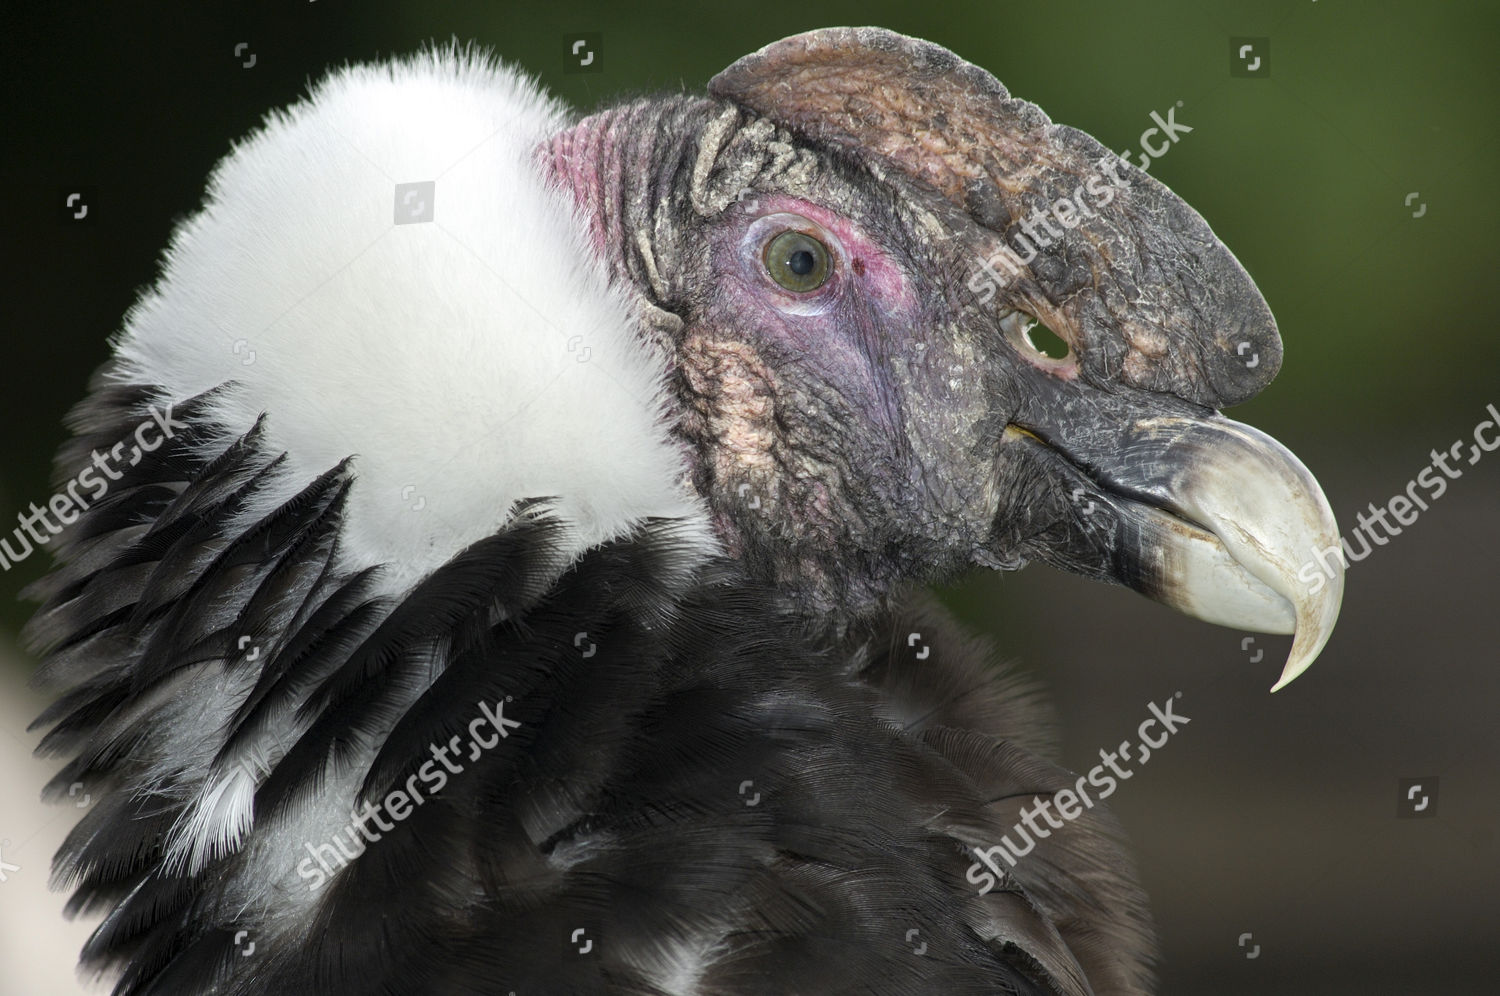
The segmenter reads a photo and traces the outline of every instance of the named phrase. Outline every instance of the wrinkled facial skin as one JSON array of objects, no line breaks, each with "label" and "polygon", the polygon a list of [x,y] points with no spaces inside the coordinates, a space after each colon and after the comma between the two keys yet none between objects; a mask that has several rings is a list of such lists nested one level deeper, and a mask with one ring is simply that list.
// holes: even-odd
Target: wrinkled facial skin
[{"label": "wrinkled facial skin", "polygon": [[[726,548],[817,615],[857,616],[874,608],[900,581],[947,576],[971,563],[1005,559],[985,549],[998,508],[998,458],[1010,407],[1002,368],[1020,359],[964,285],[973,263],[942,218],[900,177],[878,177],[849,157],[798,141],[784,129],[721,102],[686,100],[671,108],[640,105],[590,120],[553,146],[572,183],[619,207],[593,211],[595,244],[641,293],[645,326],[656,329],[681,407],[676,429],[687,450],[694,488],[707,500]],[[808,234],[827,247],[832,265],[825,283],[811,291],[794,292],[775,283],[765,261],[766,245],[787,230]],[[687,127],[699,138],[665,167],[656,150],[637,148],[638,136]],[[630,188],[643,162],[671,180],[673,191],[653,206]],[[579,184],[590,168],[607,179]],[[649,241],[633,236],[630,229],[651,231]],[[663,116],[648,130],[640,117]]]},{"label": "wrinkled facial skin", "polygon": [[[999,367],[1008,357],[994,330],[958,298],[963,261],[943,224],[903,190],[878,182],[855,165],[813,152],[788,157],[787,135],[753,124],[722,155],[789,162],[786,169],[764,171],[718,213],[699,217],[684,235],[686,285],[714,289],[679,302],[685,327],[677,347],[686,415],[681,428],[697,454],[697,488],[710,499],[726,542],[822,612],[870,608],[899,580],[947,575],[976,560],[997,513],[997,459],[1009,408]],[[797,293],[776,284],[764,259],[768,244],[786,230],[808,234],[827,247],[832,263],[827,281],[815,290]]]},{"label": "wrinkled facial skin", "polygon": [[[710,83],[711,98],[675,97],[626,105],[589,117],[542,147],[538,157],[577,201],[597,252],[638,310],[642,339],[661,353],[676,401],[672,414],[693,489],[706,500],[726,550],[813,618],[837,628],[879,609],[902,584],[946,578],[973,564],[1013,569],[1032,559],[1134,589],[1208,621],[1264,632],[1298,632],[1281,687],[1310,663],[1332,632],[1343,580],[1311,593],[1296,578],[1307,553],[1337,543],[1337,525],[1312,474],[1273,439],[1216,412],[1254,395],[1272,379],[1282,357],[1276,323],[1250,277],[1197,213],[1153,178],[1120,162],[1094,140],[1010,96],[992,76],[936,46],[876,29],[826,29],[778,42],[737,62]],[[1025,334],[1038,319],[1068,344],[1067,356],[1049,358]],[[817,247],[797,265],[827,279],[800,283],[779,244]],[[1005,277],[987,268],[1028,232],[1035,252],[1010,256]],[[1063,225],[1042,241],[1031,228],[1046,211]]]}]

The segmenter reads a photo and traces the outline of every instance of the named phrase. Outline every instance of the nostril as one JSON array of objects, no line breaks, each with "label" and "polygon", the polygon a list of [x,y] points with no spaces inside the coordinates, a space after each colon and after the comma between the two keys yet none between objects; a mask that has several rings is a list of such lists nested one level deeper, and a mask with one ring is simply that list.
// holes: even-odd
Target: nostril
[{"label": "nostril", "polygon": [[1058,360],[1066,359],[1071,354],[1068,344],[1048,328],[1039,322],[1035,322],[1022,331],[1023,337],[1033,350],[1051,359]]},{"label": "nostril", "polygon": [[1074,364],[1074,357],[1068,342],[1032,316],[1021,312],[1011,312],[999,324],[1015,348],[1025,357],[1038,365],[1054,370],[1070,369]]}]

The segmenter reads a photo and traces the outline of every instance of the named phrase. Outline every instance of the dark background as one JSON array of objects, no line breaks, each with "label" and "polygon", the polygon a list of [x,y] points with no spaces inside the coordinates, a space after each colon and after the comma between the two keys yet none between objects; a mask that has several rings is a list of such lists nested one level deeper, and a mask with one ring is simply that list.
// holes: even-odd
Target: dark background
[{"label": "dark background", "polygon": [[[61,424],[138,291],[152,280],[172,225],[197,207],[207,171],[269,110],[293,101],[331,65],[409,52],[428,40],[475,40],[523,67],[580,110],[645,90],[697,88],[735,58],[795,31],[836,24],[877,24],[939,42],[991,71],[1014,92],[1118,151],[1136,148],[1154,110],[1193,128],[1150,170],[1200,211],[1253,275],[1277,316],[1287,348],[1283,374],[1262,396],[1232,413],[1279,438],[1315,471],[1348,536],[1356,513],[1402,492],[1437,450],[1469,436],[1500,393],[1500,342],[1495,323],[1500,14],[1493,3],[1179,2],[672,4],[282,3],[250,5],[8,4],[0,18],[5,265],[0,443],[0,531],[50,493],[50,456],[65,436]],[[1493,993],[1500,964],[1500,784],[1497,569],[1499,451],[1464,472],[1417,522],[1351,569],[1340,627],[1317,665],[1283,693],[1267,695],[1290,641],[1210,628],[1123,592],[1037,569],[974,578],[943,593],[962,614],[1050,688],[1059,713],[1064,763],[1083,771],[1175,691],[1192,722],[1110,800],[1133,838],[1161,932],[1163,993]],[[15,595],[46,566],[38,555],[0,576],[0,689],[13,696],[33,663],[10,647],[29,610]],[[1269,38],[1268,76],[1235,76],[1230,38]],[[1429,818],[1398,817],[1400,779],[1439,783]],[[571,34],[589,35],[597,72],[566,72]],[[69,192],[83,191],[90,215],[75,223],[62,205]]]}]

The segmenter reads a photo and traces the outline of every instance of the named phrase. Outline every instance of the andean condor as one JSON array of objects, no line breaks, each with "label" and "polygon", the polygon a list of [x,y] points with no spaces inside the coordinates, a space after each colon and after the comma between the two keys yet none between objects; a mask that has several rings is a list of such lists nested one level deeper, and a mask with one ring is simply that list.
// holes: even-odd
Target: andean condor
[{"label": "andean condor", "polygon": [[[1297,633],[1281,684],[1307,668],[1331,633],[1343,582],[1303,585],[1297,565],[1338,541],[1332,514],[1310,473],[1273,439],[1216,412],[1261,391],[1281,365],[1279,334],[1261,294],[1202,218],[1160,183],[940,47],[877,29],[830,29],[789,38],[736,62],[696,93],[637,99],[579,119],[488,56],[455,48],[336,72],[234,149],[213,173],[203,208],[175,232],[158,281],[133,307],[60,455],[57,565],[29,631],[57,697],[42,749],[71,758],[52,787],[83,784],[96,799],[56,857],[74,911],[105,914],[82,959],[127,994],[846,994],[1136,993],[1150,990],[1153,944],[1145,904],[1112,822],[1084,779],[1051,763],[1028,686],[1002,675],[914,584],[1036,560],[1130,587],[1199,617],[1248,630]],[[1070,790],[1086,802],[1049,828],[1024,814]],[[1061,357],[1032,344],[1038,321],[1068,344]],[[1021,860],[977,862],[1007,833]]]}]

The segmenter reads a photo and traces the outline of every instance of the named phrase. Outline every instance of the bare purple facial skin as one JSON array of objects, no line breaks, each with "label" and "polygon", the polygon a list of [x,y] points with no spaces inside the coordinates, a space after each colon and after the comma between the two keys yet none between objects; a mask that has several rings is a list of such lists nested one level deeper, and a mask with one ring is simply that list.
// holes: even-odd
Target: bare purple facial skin
[{"label": "bare purple facial skin", "polygon": [[[856,222],[808,199],[774,194],[741,202],[728,211],[710,246],[716,272],[723,278],[713,324],[728,328],[739,325],[765,355],[797,361],[817,379],[840,388],[849,404],[871,418],[870,427],[891,441],[899,429],[899,404],[888,374],[891,353],[908,349],[920,317],[910,281],[891,255]],[[769,242],[788,230],[808,235],[826,247],[833,263],[826,281],[814,291],[796,292],[779,285],[770,274],[764,257]]]},{"label": "bare purple facial skin", "polygon": [[[594,251],[637,307],[643,339],[662,352],[676,406],[668,418],[683,447],[687,484],[705,500],[726,551],[821,616],[851,617],[876,609],[901,580],[953,572],[974,560],[995,511],[994,466],[1004,422],[995,393],[994,358],[1009,348],[987,319],[967,327],[962,276],[968,253],[896,178],[880,184],[854,163],[800,146],[785,130],[719,102],[684,97],[674,102],[624,106],[585,119],[538,150],[538,158],[558,185],[572,192]],[[801,233],[827,249],[828,277],[810,290],[790,290],[768,272],[767,245],[786,231]]]}]

